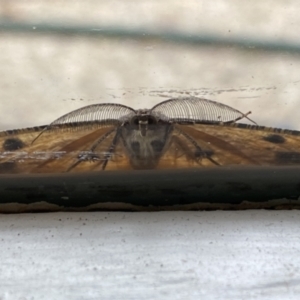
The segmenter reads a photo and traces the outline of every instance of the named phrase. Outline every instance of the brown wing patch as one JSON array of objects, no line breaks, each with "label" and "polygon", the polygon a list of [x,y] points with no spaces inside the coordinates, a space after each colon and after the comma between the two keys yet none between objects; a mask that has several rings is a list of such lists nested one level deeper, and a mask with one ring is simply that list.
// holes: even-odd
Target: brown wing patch
[{"label": "brown wing patch", "polygon": [[111,146],[116,133],[115,127],[107,127],[98,129],[86,135],[63,146],[59,151],[65,154],[59,159],[55,158],[51,158],[40,164],[35,168],[30,171],[33,173],[41,173],[64,172],[81,172],[102,170],[103,166],[106,161],[105,170],[111,170],[130,169],[129,161],[124,151],[122,144],[118,143],[114,149],[110,153]]},{"label": "brown wing patch", "polygon": [[[256,165],[260,163],[254,159],[250,156],[244,153],[240,148],[235,145],[230,143],[231,139],[225,139],[222,135],[218,136],[214,131],[208,132],[206,127],[210,128],[210,126],[203,126],[201,131],[201,127],[197,126],[183,126],[178,125],[182,131],[195,140],[199,144],[201,148],[209,149],[214,153],[213,157],[216,162],[221,165],[242,164],[251,164]],[[216,131],[222,131],[228,127],[214,126]]]},{"label": "brown wing patch", "polygon": [[[33,144],[31,144],[35,137],[42,131],[44,127],[32,128],[4,132],[0,133],[0,145],[2,145],[0,156],[0,173],[40,173],[65,172],[74,164],[88,152],[94,143],[98,140],[107,132],[113,130],[114,126],[94,126],[72,128],[71,124],[68,128],[65,124],[62,128],[44,132]],[[71,171],[88,171],[94,168],[103,157],[109,148],[110,139],[106,139],[98,148],[94,156],[98,155],[97,160],[89,159],[82,159],[82,162]],[[22,149],[9,150],[7,144],[12,149],[10,140],[18,141],[15,145],[22,144]],[[109,165],[112,169],[113,159]]]},{"label": "brown wing patch", "polygon": [[174,130],[168,146],[166,150],[163,154],[161,158],[157,167],[158,169],[173,168],[202,167],[215,166],[219,164],[213,160],[214,151],[208,147],[206,147],[202,141],[198,139],[196,142],[196,140],[185,135],[185,130],[178,130],[177,125]]},{"label": "brown wing patch", "polygon": [[[161,158],[158,168],[206,167],[220,165],[293,165],[300,164],[300,132],[271,128],[241,124],[221,125],[200,125],[176,125],[177,131],[175,130],[168,149]],[[195,143],[190,141],[187,137],[191,138]],[[200,150],[194,144],[196,143]]]},{"label": "brown wing patch", "polygon": [[[240,124],[233,124],[228,126],[216,125],[209,126],[199,125],[192,126],[193,129],[217,138],[230,145],[236,149],[246,157],[249,158],[249,164],[271,165],[294,164],[298,164],[298,159],[295,159],[297,153],[300,153],[300,132],[271,128],[267,128],[260,126],[255,126]],[[228,156],[224,153],[230,153],[235,155],[234,152],[229,149],[219,147],[220,145],[212,143],[212,147],[217,146],[221,151],[215,151],[215,156]],[[289,159],[293,157],[294,159]]]},{"label": "brown wing patch", "polygon": [[[78,171],[85,171],[91,168],[91,164],[87,168],[87,162],[90,164],[94,161],[92,156],[88,157],[87,155],[95,142],[100,139],[108,132],[112,132],[113,128],[109,127],[107,128],[100,128],[88,133],[85,133],[85,135],[78,137],[78,135],[73,137],[74,140],[64,139],[64,144],[61,144],[59,148],[56,148],[56,152],[62,154],[61,157],[51,157],[47,159],[43,162],[39,164],[31,170],[32,173],[59,172],[65,172],[71,169]],[[99,157],[103,156],[102,152]],[[84,159],[84,155],[86,155],[86,159]],[[79,164],[75,166],[79,161]]]}]

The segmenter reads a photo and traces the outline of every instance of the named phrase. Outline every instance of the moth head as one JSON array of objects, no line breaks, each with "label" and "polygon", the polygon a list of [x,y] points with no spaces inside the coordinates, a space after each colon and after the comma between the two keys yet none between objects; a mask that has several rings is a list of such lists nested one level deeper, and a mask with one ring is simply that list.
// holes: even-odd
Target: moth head
[{"label": "moth head", "polygon": [[137,110],[136,115],[135,115],[129,120],[130,125],[135,126],[139,129],[140,133],[142,136],[146,136],[147,131],[149,126],[154,125],[158,123],[158,119],[155,116],[151,115],[150,111],[148,110]]}]

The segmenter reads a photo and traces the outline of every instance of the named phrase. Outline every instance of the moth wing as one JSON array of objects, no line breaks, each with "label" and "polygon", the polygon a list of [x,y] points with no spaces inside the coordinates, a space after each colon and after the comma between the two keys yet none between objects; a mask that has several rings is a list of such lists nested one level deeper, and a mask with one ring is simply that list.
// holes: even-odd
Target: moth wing
[{"label": "moth wing", "polygon": [[[79,155],[83,155],[88,152],[94,143],[107,133],[113,131],[115,127],[111,126],[94,126],[91,124],[88,126],[69,128],[65,125],[60,129],[46,131],[32,144],[35,137],[41,133],[45,127],[40,127],[24,129],[20,130],[8,131],[0,133],[1,152],[0,157],[0,173],[33,173],[65,172],[74,164],[78,161]],[[86,161],[83,161],[71,171],[87,171],[94,168],[96,164],[92,163],[90,158]],[[103,142],[97,153],[99,159],[103,158],[109,147],[110,138],[106,138]],[[120,165],[120,158],[118,162]]]},{"label": "moth wing", "polygon": [[[220,165],[300,165],[300,132],[240,124],[223,125],[219,124],[213,125],[180,125],[176,124],[158,161],[157,169],[171,168],[206,167]],[[106,160],[105,170],[111,170],[132,169],[124,144],[119,138],[112,149],[113,141],[116,135],[116,126],[95,126],[91,124],[87,127],[83,126],[68,128],[64,125],[61,129],[50,130],[45,132],[32,144],[33,139],[45,128],[40,127],[0,132],[0,173],[30,173],[41,172],[45,173],[52,172],[79,172],[101,170]],[[90,149],[94,148],[92,155]]]},{"label": "moth wing", "polygon": [[[106,139],[102,142],[98,144],[94,151],[95,154],[101,156],[100,160],[94,162],[94,166],[90,170],[96,171],[100,171],[104,169],[106,171],[117,170],[132,170],[132,167],[130,163],[130,160],[120,136],[118,136],[118,132],[115,132],[115,134]],[[103,167],[104,164],[104,168]]]},{"label": "moth wing", "polygon": [[54,158],[50,159],[39,165],[34,169],[30,171],[34,173],[39,172],[47,173],[54,172],[80,172],[108,170],[125,170],[132,169],[127,155],[126,155],[124,147],[121,141],[119,139],[114,145],[114,140],[117,133],[116,127],[110,127],[108,128],[104,128],[98,129],[68,143],[62,147],[59,151],[65,153],[62,158],[58,159]]},{"label": "moth wing", "polygon": [[201,143],[211,151],[210,156],[214,160],[221,165],[295,165],[300,164],[300,132],[287,130],[242,124],[220,125],[199,125],[194,126],[186,125],[179,125],[181,130],[193,138],[197,143]]},{"label": "moth wing", "polygon": [[[40,127],[26,128],[23,129],[11,130],[0,132],[0,173],[20,173],[29,172],[31,168],[40,163],[41,156],[45,156],[46,150],[48,153],[48,149],[55,149],[59,147],[57,144],[57,136],[47,134],[47,141],[42,140],[38,143],[34,145],[31,145],[32,140],[43,130],[44,130],[45,126]],[[39,154],[38,156],[37,151]]]},{"label": "moth wing", "polygon": [[[157,169],[176,169],[192,167],[202,167],[214,164],[210,161],[201,159],[201,157],[197,155],[197,150],[192,140],[188,139],[183,135],[181,131],[175,129],[170,136],[162,155],[159,160],[157,167]],[[206,155],[207,149],[201,148],[203,151],[202,155]],[[199,145],[199,140],[197,144]]]}]

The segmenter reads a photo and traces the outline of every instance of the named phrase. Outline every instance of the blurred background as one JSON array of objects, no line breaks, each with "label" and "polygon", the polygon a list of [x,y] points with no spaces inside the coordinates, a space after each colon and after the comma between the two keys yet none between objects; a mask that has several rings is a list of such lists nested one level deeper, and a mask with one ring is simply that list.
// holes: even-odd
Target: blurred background
[{"label": "blurred background", "polygon": [[251,117],[260,125],[289,128],[300,130],[300,121],[298,109],[300,102],[300,44],[299,40],[300,24],[300,2],[296,0],[259,1],[223,0],[208,1],[146,0],[82,1],[72,0],[0,0],[0,88],[1,130],[47,124],[63,114],[80,107],[96,103],[117,102],[137,108],[149,108],[155,104],[171,97],[198,96],[225,103],[244,112],[252,111]]}]

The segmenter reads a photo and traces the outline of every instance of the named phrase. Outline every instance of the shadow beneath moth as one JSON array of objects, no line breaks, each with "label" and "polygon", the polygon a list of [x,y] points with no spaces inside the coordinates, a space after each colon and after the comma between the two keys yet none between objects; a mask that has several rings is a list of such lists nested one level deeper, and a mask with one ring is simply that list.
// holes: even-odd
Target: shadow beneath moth
[{"label": "shadow beneath moth", "polygon": [[[219,166],[222,165],[256,165],[297,164],[300,160],[298,132],[278,129],[269,129],[255,125],[238,124],[237,121],[245,118],[255,124],[248,116],[250,112],[244,114],[238,110],[224,104],[206,99],[193,97],[170,99],[162,102],[149,109],[135,110],[125,105],[108,103],[89,105],[66,114],[46,126],[1,132],[2,150],[0,160],[0,173],[30,173],[75,172],[96,170],[155,169]],[[288,144],[290,150],[286,150]]]}]

